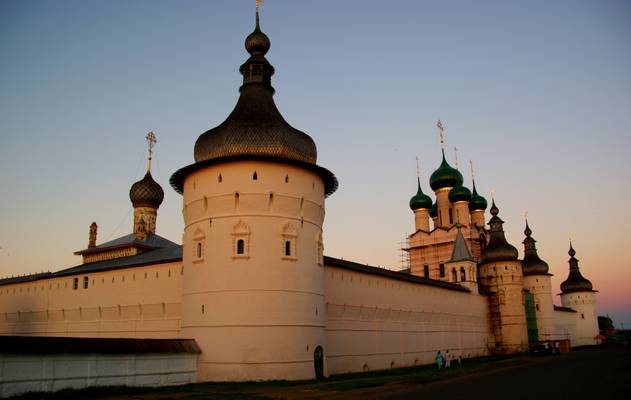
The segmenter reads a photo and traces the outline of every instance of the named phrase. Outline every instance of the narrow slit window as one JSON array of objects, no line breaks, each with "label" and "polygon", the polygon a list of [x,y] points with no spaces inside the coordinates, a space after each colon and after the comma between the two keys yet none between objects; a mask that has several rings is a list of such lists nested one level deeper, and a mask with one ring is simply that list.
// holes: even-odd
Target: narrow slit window
[{"label": "narrow slit window", "polygon": [[289,240],[285,240],[284,248],[284,252],[285,256],[290,257],[291,255],[291,241]]},{"label": "narrow slit window", "polygon": [[257,172],[255,170],[252,177],[253,180],[257,180],[258,178]]},{"label": "narrow slit window", "polygon": [[445,266],[442,262],[440,265],[439,263],[439,274],[441,278],[444,278],[445,276]]},{"label": "narrow slit window", "polygon": [[466,273],[464,267],[461,267],[460,272],[460,280],[464,282],[465,280],[466,282]]},{"label": "narrow slit window", "polygon": [[451,209],[448,210],[449,216],[449,224],[453,224],[453,210]]},{"label": "narrow slit window", "polygon": [[429,278],[429,266],[428,264],[424,264],[423,274],[425,278]]},{"label": "narrow slit window", "polygon": [[218,183],[222,183],[222,176],[220,173],[218,176]]},{"label": "narrow slit window", "polygon": [[202,246],[201,242],[198,242],[196,245],[196,257],[198,258],[202,258]]},{"label": "narrow slit window", "polygon": [[237,242],[237,246],[236,251],[237,255],[241,255],[245,254],[245,241],[242,239],[238,239]]}]

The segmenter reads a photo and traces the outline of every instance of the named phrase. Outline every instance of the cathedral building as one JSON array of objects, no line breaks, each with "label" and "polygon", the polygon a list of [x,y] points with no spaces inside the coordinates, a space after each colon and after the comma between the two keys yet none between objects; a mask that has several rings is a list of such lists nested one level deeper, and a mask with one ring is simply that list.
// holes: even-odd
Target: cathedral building
[{"label": "cathedral building", "polygon": [[570,249],[570,274],[561,287],[562,306],[554,306],[548,265],[538,257],[531,229],[526,224],[524,260],[505,238],[498,208],[493,200],[487,229],[485,216],[488,200],[464,186],[462,174],[444,159],[429,181],[435,201],[423,192],[420,177],[416,194],[410,199],[416,230],[409,238],[410,272],[397,272],[325,256],[322,236],[326,202],[339,186],[334,174],[317,163],[316,145],[311,136],[289,125],[274,104],[272,78],[275,70],[266,57],[271,41],[261,30],[257,11],[254,31],[244,41],[249,58],[238,68],[243,77],[238,101],[224,122],[201,134],[194,145],[194,162],[173,173],[169,183],[182,196],[184,227],[181,244],[159,236],[158,210],[164,198],[163,188],[151,176],[151,151],[156,138],[149,133],[149,163],[145,177],[131,186],[129,196],[135,213],[130,234],[98,245],[97,223],[90,224],[87,247],[75,253],[83,258],[80,265],[57,271],[0,280],[0,397],[26,391],[116,384],[153,386],[207,381],[288,380],[321,378],[333,374],[377,370],[432,363],[438,351],[448,350],[455,358],[526,352],[532,343],[560,342],[573,346],[597,344],[596,298],[591,283],[580,274],[574,249]]}]

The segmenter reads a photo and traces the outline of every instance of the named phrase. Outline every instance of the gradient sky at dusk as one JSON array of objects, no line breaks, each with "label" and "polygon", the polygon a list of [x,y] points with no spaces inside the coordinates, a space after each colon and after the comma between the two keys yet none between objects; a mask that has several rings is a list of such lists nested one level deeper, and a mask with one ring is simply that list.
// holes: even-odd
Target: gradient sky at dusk
[{"label": "gradient sky at dusk", "polygon": [[[448,160],[454,165],[453,145],[459,148],[460,168],[470,188],[469,158],[475,160],[477,189],[487,197],[493,187],[509,241],[522,251],[525,210],[542,258],[550,264],[555,295],[567,275],[568,241],[571,236],[583,273],[598,291],[598,314],[610,314],[617,326],[631,327],[631,267],[630,263],[631,183],[631,2],[622,1],[319,1],[267,0],[261,8],[261,25],[273,44],[267,58],[275,67],[276,104],[290,124],[310,134],[318,145],[318,163],[336,173],[341,188],[326,201],[325,254],[398,270],[400,241],[413,230],[413,216],[407,204],[416,189],[415,156],[421,159],[423,189],[429,193],[428,177],[440,163],[440,146],[435,125],[438,117],[445,123]],[[2,0],[0,8],[0,276],[61,269],[81,262],[72,252],[86,247],[90,222],[99,223],[99,243],[129,233],[132,227],[129,186],[144,175],[146,149],[144,134],[153,129],[158,138],[152,174],[167,193],[158,215],[158,234],[180,243],[182,234],[181,197],[168,186],[168,178],[177,169],[193,161],[193,144],[200,133],[222,122],[235,104],[241,79],[237,67],[248,58],[242,43],[254,24],[254,1],[54,1]]]}]

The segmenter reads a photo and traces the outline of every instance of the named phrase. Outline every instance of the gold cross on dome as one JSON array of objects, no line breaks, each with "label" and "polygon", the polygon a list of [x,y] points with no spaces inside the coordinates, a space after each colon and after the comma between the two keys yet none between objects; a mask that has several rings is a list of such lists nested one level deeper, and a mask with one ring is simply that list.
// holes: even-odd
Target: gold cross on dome
[{"label": "gold cross on dome", "polygon": [[259,13],[260,4],[263,3],[264,0],[255,0],[256,4],[256,13]]},{"label": "gold cross on dome", "polygon": [[439,130],[440,136],[441,147],[444,147],[444,129],[442,123],[440,119],[438,119],[437,124],[438,125],[436,125]]},{"label": "gold cross on dome", "polygon": [[148,166],[147,170],[150,171],[151,165],[152,154],[152,150],[157,141],[156,137],[153,131],[150,131],[145,137],[147,141],[148,145]]}]

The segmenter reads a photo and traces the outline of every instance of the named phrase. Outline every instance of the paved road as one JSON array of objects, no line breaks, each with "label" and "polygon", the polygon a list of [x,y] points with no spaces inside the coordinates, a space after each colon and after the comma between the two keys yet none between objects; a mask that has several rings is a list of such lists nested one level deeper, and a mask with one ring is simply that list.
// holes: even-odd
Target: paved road
[{"label": "paved road", "polygon": [[375,393],[371,398],[384,400],[409,399],[481,399],[485,400],[552,399],[558,400],[601,399],[631,399],[631,348],[627,347],[580,350],[558,356],[546,356],[529,358],[524,364],[517,367],[477,373],[445,381],[441,381],[425,385],[415,385],[407,387],[395,387],[387,393]]}]

